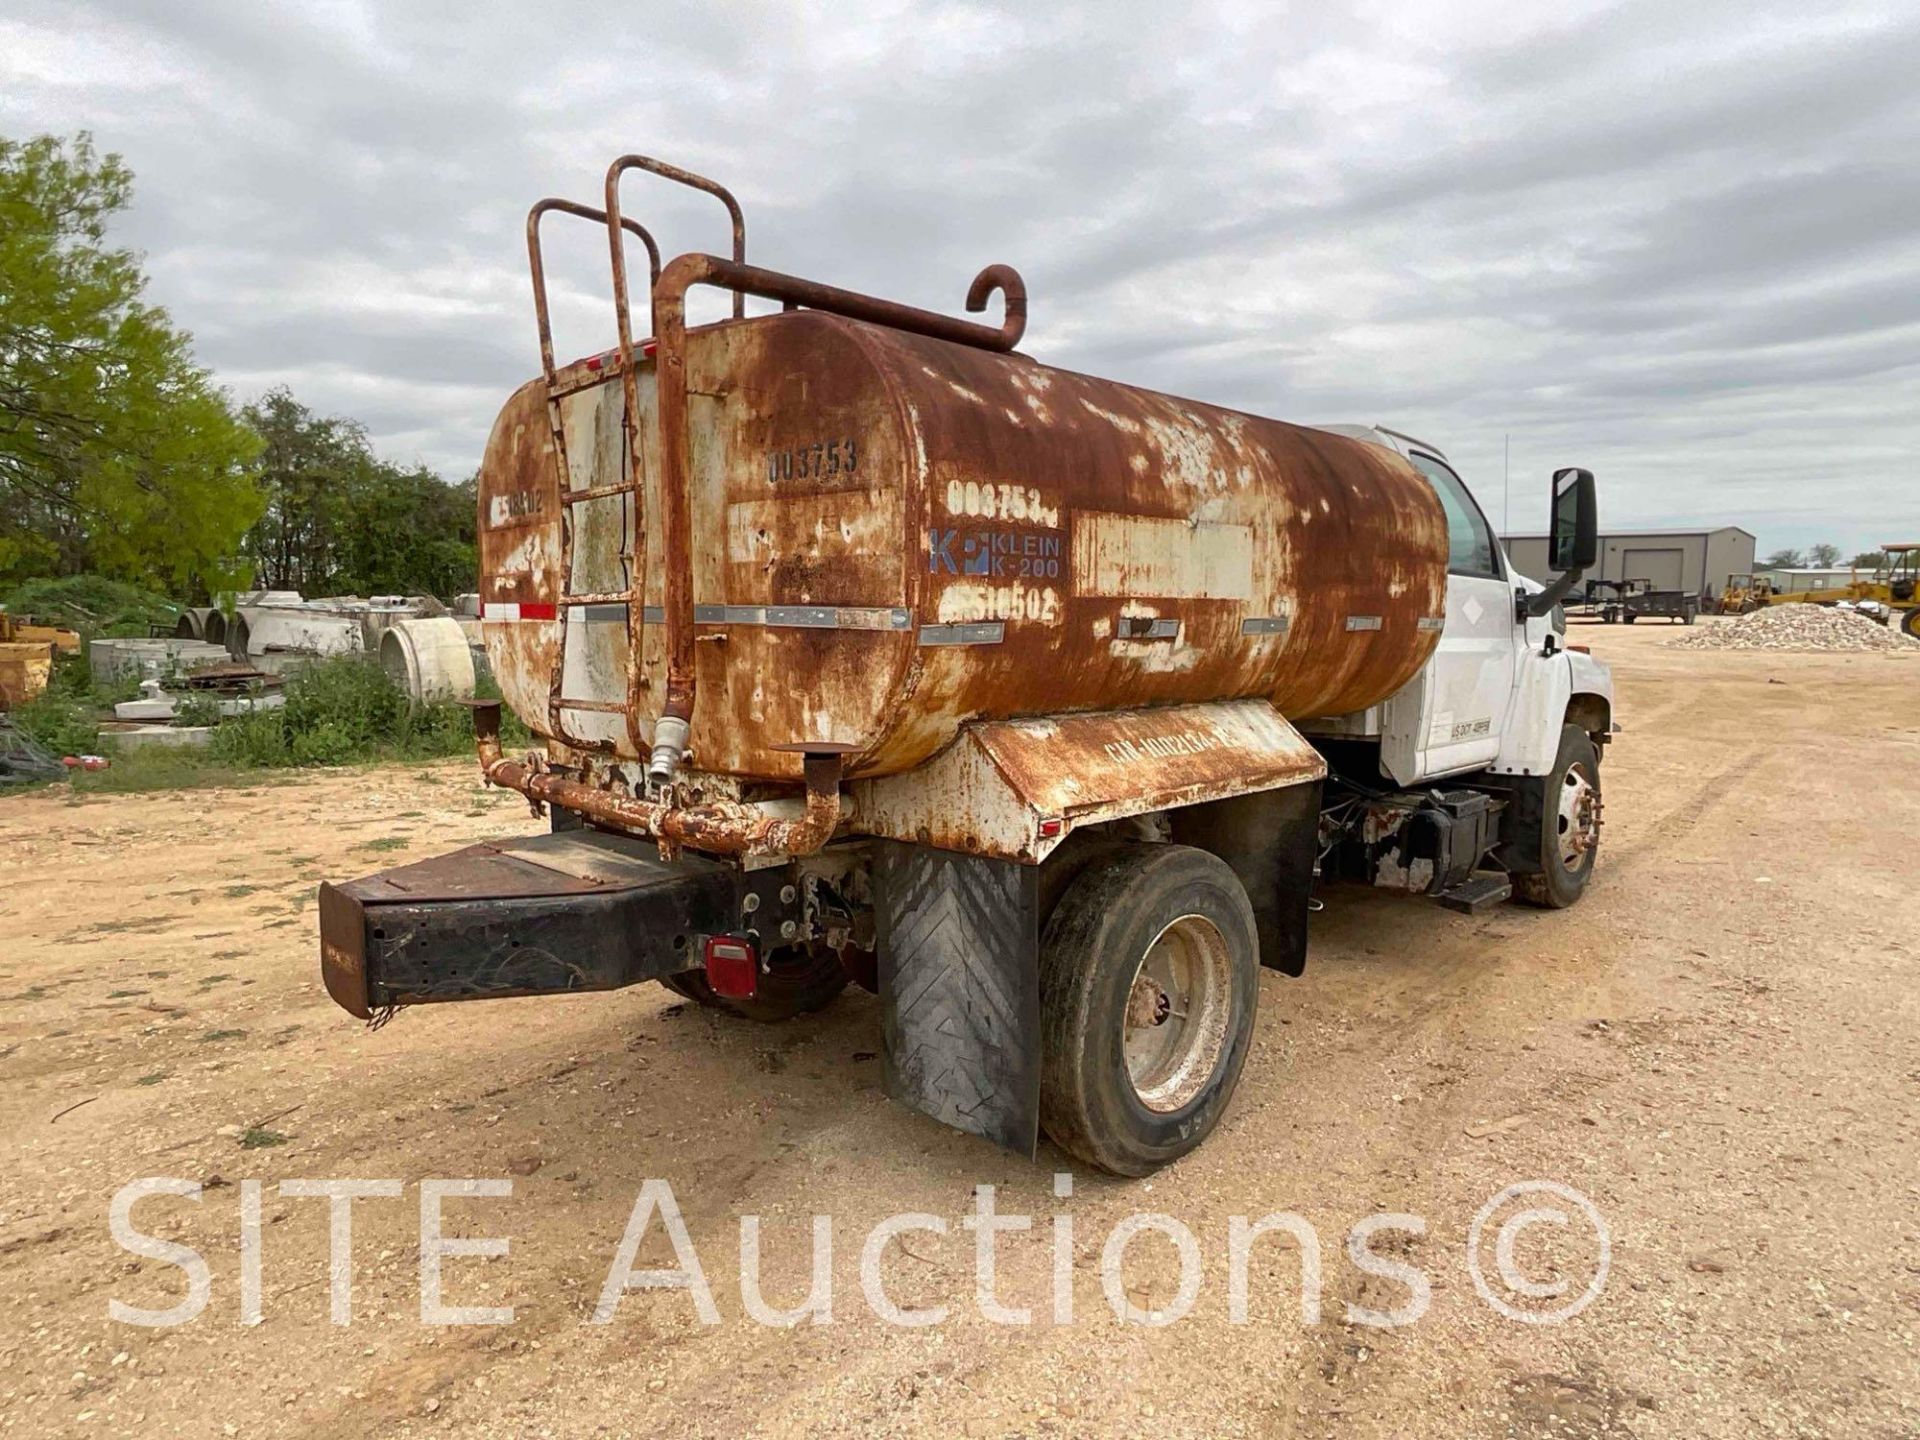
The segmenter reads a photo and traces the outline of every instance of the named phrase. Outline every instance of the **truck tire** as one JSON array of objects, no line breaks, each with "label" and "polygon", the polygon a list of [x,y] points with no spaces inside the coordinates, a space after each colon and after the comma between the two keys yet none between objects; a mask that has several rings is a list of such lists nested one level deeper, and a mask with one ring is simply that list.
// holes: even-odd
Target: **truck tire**
[{"label": "truck tire", "polygon": [[1241,883],[1227,863],[1202,850],[1167,843],[1126,847],[1089,864],[1063,895],[1043,930],[1040,957],[1042,1027],[1040,1112],[1042,1126],[1060,1147],[1085,1162],[1121,1176],[1146,1176],[1197,1147],[1217,1124],[1236,1086],[1250,1045],[1258,999],[1258,946],[1252,909]]},{"label": "truck tire", "polygon": [[1901,619],[1900,629],[1903,633],[1913,638],[1920,639],[1920,608],[1906,610]]},{"label": "truck tire", "polygon": [[823,947],[817,951],[799,947],[785,947],[770,954],[758,980],[758,992],[752,999],[739,999],[715,994],[703,970],[696,969],[661,977],[661,984],[674,993],[700,1005],[755,1022],[774,1023],[820,1010],[833,1001],[845,988],[850,978],[835,953]]},{"label": "truck tire", "polygon": [[1564,724],[1554,767],[1547,777],[1537,836],[1529,839],[1539,845],[1540,873],[1513,875],[1515,897],[1523,903],[1542,908],[1563,909],[1575,904],[1585,891],[1597,859],[1601,791],[1598,752],[1590,735],[1578,725]]}]

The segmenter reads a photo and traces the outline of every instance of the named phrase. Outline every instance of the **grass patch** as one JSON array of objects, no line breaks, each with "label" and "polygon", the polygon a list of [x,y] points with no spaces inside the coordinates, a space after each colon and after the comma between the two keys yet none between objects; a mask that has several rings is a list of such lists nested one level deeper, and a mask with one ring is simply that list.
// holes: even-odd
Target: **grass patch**
[{"label": "grass patch", "polygon": [[150,1087],[158,1084],[169,1077],[169,1072],[153,1072],[136,1078],[132,1083],[137,1086]]},{"label": "grass patch", "polygon": [[[231,716],[220,721],[204,750],[146,747],[115,756],[107,770],[85,770],[71,775],[74,793],[122,793],[219,785],[248,785],[272,778],[261,773],[345,764],[370,764],[472,755],[472,718],[464,705],[429,705],[415,710],[371,656],[340,655],[304,666],[286,678],[284,707]],[[22,727],[57,756],[108,748],[112,739],[98,734],[101,707],[126,696],[97,693],[81,665],[64,692],[46,702],[42,719]],[[510,713],[501,719],[501,738],[510,748],[531,742],[530,732]],[[488,680],[479,686],[482,697],[499,700],[499,689]],[[441,783],[423,772],[425,783]]]},{"label": "grass patch", "polygon": [[283,1133],[257,1126],[250,1126],[239,1136],[239,1142],[242,1148],[251,1150],[279,1146],[288,1143],[290,1137]]},{"label": "grass patch", "polygon": [[223,888],[222,894],[228,898],[240,898],[267,888],[263,886],[243,883],[230,885]]},{"label": "grass patch", "polygon": [[152,917],[98,922],[89,927],[92,932],[101,933],[149,932],[163,928],[168,923],[165,917]]},{"label": "grass patch", "polygon": [[383,837],[361,843],[356,849],[365,851],[382,852],[389,852],[405,848],[411,842],[403,837]]},{"label": "grass patch", "polygon": [[217,1029],[203,1033],[201,1038],[203,1042],[211,1043],[243,1038],[248,1034],[244,1029]]},{"label": "grass patch", "polygon": [[119,999],[136,997],[149,994],[149,991],[142,989],[119,989],[108,992],[106,999]]},{"label": "grass patch", "polygon": [[[273,779],[272,773],[316,767],[462,757],[473,753],[471,718],[464,705],[446,703],[414,709],[371,656],[341,656],[315,661],[286,677],[284,707],[220,719],[205,748],[148,747],[116,753],[99,728],[114,703],[138,694],[137,682],[97,687],[83,656],[60,657],[45,693],[13,713],[23,732],[55,756],[108,752],[113,763],[105,770],[70,773],[72,796],[256,784]],[[531,743],[529,732],[509,713],[503,716],[502,739],[510,747]],[[182,703],[202,720],[214,720],[205,697],[189,697]],[[497,687],[483,680],[480,694],[498,700]],[[421,783],[444,783],[429,772],[420,772]]]},{"label": "grass patch", "polygon": [[72,771],[71,782],[75,797],[96,794],[106,796],[257,783],[258,777],[234,766],[210,760],[206,750],[163,747],[148,747],[112,755],[110,767],[104,771]]}]

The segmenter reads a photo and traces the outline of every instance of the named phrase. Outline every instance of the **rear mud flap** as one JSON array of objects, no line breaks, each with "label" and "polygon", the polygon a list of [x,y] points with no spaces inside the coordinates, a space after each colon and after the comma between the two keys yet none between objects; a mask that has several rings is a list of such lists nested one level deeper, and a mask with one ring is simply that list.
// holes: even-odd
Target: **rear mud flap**
[{"label": "rear mud flap", "polygon": [[1270,790],[1203,803],[1173,812],[1172,839],[1208,850],[1229,864],[1243,883],[1255,917],[1262,965],[1293,977],[1303,974],[1306,962],[1308,918],[1319,846],[1318,832],[1322,782],[1318,779]]},{"label": "rear mud flap", "polygon": [[1039,1125],[1040,1037],[1038,875],[1035,867],[910,844],[883,842],[877,846],[875,877],[887,1094],[940,1121],[1029,1157],[1036,1151]]}]

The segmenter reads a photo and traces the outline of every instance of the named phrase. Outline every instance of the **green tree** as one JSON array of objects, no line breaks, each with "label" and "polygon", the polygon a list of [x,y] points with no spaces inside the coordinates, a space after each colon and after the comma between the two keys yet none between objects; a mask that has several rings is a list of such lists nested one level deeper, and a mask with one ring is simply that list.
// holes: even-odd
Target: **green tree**
[{"label": "green tree", "polygon": [[1841,552],[1837,546],[1824,542],[1810,546],[1808,552],[1809,563],[1814,567],[1827,568],[1836,566]]},{"label": "green tree", "polygon": [[190,337],[173,327],[165,311],[142,301],[146,282],[137,255],[107,244],[108,221],[128,204],[133,177],[117,155],[100,156],[84,132],[70,142],[49,135],[19,143],[0,137],[0,581],[90,571],[179,591],[211,588],[229,580],[238,543],[261,510],[250,469],[258,444],[190,353]]},{"label": "green tree", "polygon": [[1853,567],[1865,570],[1875,570],[1885,565],[1887,559],[1886,552],[1882,550],[1872,550],[1855,553],[1850,563]]},{"label": "green tree", "polygon": [[423,593],[447,596],[473,587],[477,568],[474,482],[451,487],[426,468],[401,469],[378,458],[358,421],[316,415],[285,389],[276,389],[246,410],[245,417],[262,438],[261,476],[266,496],[265,512],[246,539],[257,583],[267,587],[297,589],[308,595]]},{"label": "green tree", "polygon": [[1760,563],[1763,569],[1802,568],[1806,563],[1803,553],[1797,548],[1782,548],[1771,553]]}]

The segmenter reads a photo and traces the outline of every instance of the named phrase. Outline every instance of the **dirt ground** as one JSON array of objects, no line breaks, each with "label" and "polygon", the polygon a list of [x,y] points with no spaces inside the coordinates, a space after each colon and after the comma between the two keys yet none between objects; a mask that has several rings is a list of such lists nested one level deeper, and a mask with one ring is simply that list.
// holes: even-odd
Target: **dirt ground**
[{"label": "dirt ground", "polygon": [[[1075,1173],[1070,1198],[1055,1196],[1056,1150],[1030,1164],[892,1106],[881,1096],[877,1002],[854,990],[814,1020],[757,1028],[682,1005],[656,985],[610,995],[416,1009],[371,1032],[330,1006],[317,977],[314,886],[538,823],[460,764],[326,775],[244,790],[76,800],[61,790],[0,800],[0,1369],[0,1432],[10,1435],[416,1435],[1912,1436],[1920,1433],[1920,912],[1912,839],[1920,772],[1920,659],[1675,652],[1648,626],[1577,630],[1615,668],[1625,729],[1604,762],[1607,824],[1597,882],[1580,907],[1555,915],[1506,906],[1474,919],[1364,890],[1329,893],[1304,979],[1263,976],[1257,1043],[1228,1119],[1197,1155],[1142,1184]],[[1610,1267],[1597,1299],[1562,1325],[1525,1324],[1496,1312],[1469,1278],[1467,1233],[1477,1211],[1510,1182],[1556,1180],[1590,1198],[1611,1234]],[[1099,1276],[1101,1249],[1120,1219],[1164,1211],[1198,1238],[1200,1290],[1186,1316],[1158,1328],[1116,1320]],[[715,1297],[720,1324],[703,1326],[686,1291],[630,1291],[604,1327],[590,1317],[644,1180],[668,1180]],[[420,1323],[421,1179],[503,1176],[512,1196],[446,1201],[447,1233],[510,1238],[507,1255],[444,1260],[445,1304],[515,1307],[511,1325],[436,1327]],[[206,1256],[212,1298],[189,1324],[145,1329],[108,1319],[108,1301],[165,1308],[187,1291],[180,1268],[118,1247],[107,1220],[114,1192],[144,1175],[199,1181],[202,1196],[142,1199],[134,1223]],[[761,1216],[767,1302],[801,1303],[814,1213],[832,1216],[832,1322],[771,1329],[750,1319],[741,1300],[739,1216]],[[1289,1210],[1311,1222],[1323,1253],[1322,1315],[1303,1324],[1297,1247],[1270,1236],[1252,1254],[1246,1324],[1230,1320],[1229,1218]],[[401,1180],[403,1194],[353,1204],[351,1324],[329,1323],[328,1203],[277,1192],[282,1179]],[[1426,1233],[1375,1235],[1371,1254],[1413,1264],[1432,1286],[1426,1314],[1399,1329],[1356,1324],[1348,1309],[1407,1305],[1407,1284],[1363,1271],[1346,1250],[1354,1222],[1381,1211],[1423,1217]],[[897,1305],[950,1307],[944,1322],[911,1329],[881,1321],[862,1295],[858,1252],[876,1221],[907,1210],[944,1218],[949,1233],[909,1232],[886,1251],[884,1282]],[[998,1298],[1034,1310],[1031,1326],[991,1324],[975,1305],[974,1186],[1035,1224],[998,1240]],[[1584,1231],[1534,1225],[1515,1244],[1518,1271],[1580,1291],[1597,1264]],[[1144,1311],[1177,1307],[1178,1251],[1151,1231],[1126,1248],[1119,1297]],[[240,1197],[248,1178],[265,1183],[261,1323],[241,1324]],[[1056,1216],[1071,1219],[1073,1320],[1059,1323],[1051,1300]],[[674,1263],[657,1221],[638,1252],[641,1267]]]}]

